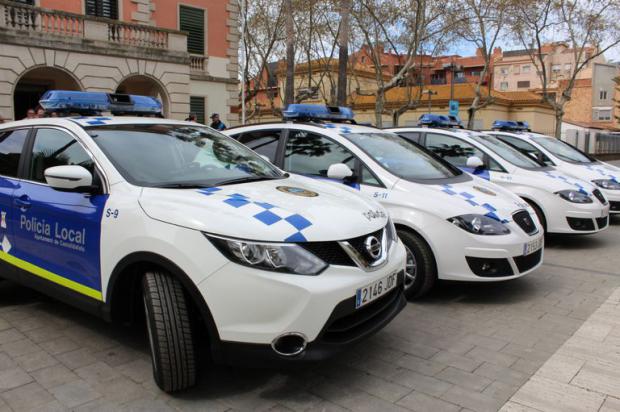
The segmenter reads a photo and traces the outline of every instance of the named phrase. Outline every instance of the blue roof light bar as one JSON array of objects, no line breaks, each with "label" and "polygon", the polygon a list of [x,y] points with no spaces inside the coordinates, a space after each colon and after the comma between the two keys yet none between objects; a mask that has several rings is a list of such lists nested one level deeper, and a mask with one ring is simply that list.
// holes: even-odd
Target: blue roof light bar
[{"label": "blue roof light bar", "polygon": [[421,115],[418,121],[418,126],[422,126],[440,128],[462,128],[462,124],[460,120],[457,116],[445,115],[428,113]]},{"label": "blue roof light bar", "polygon": [[492,125],[492,129],[496,130],[513,131],[530,131],[528,122],[522,121],[515,121],[499,120],[495,120]]},{"label": "blue roof light bar", "polygon": [[102,92],[89,92],[58,90],[51,90],[44,93],[39,102],[46,111],[53,112],[73,113],[89,115],[108,111],[115,115],[162,115],[162,103],[156,98],[148,96],[120,94],[110,94]]},{"label": "blue roof light bar", "polygon": [[290,104],[287,109],[288,110],[283,111],[283,119],[293,121],[312,121],[319,120],[335,122],[343,122],[345,121],[354,122],[354,113],[350,108],[346,107],[327,106],[323,105],[309,104]]}]

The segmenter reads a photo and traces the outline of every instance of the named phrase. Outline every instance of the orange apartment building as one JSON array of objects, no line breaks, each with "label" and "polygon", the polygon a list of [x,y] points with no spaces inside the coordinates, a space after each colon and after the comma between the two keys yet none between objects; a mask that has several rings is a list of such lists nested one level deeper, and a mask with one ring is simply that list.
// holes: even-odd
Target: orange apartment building
[{"label": "orange apartment building", "polygon": [[21,119],[29,107],[35,107],[42,93],[50,89],[116,92],[151,95],[161,99],[167,117],[182,119],[195,112],[200,122],[208,122],[208,114],[218,112],[226,123],[234,123],[238,117],[230,112],[238,105],[238,6],[236,0],[32,0],[12,1],[0,0],[0,115],[5,119]]}]

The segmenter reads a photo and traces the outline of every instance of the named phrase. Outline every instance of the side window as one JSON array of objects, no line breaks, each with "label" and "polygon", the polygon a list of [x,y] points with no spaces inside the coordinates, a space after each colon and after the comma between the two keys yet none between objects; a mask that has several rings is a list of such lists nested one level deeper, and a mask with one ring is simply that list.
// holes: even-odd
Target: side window
[{"label": "side window", "polygon": [[420,143],[421,133],[419,132],[398,132],[398,135],[408,140],[416,143]]},{"label": "side window", "polygon": [[17,177],[20,157],[28,134],[28,130],[23,129],[21,130],[8,131],[0,133],[0,175],[8,177]]},{"label": "side window", "polygon": [[355,162],[356,158],[349,150],[327,138],[323,136],[309,132],[308,131],[291,131],[288,138],[286,146],[284,162],[284,169],[291,172],[300,174],[321,176],[326,177],[329,166],[336,163],[344,163],[354,170]]},{"label": "side window", "polygon": [[553,165],[553,162],[547,156],[534,146],[529,143],[517,138],[511,136],[499,135],[494,135],[499,139],[508,144],[514,147],[523,153],[530,156],[538,161],[541,160],[548,165]]},{"label": "side window", "polygon": [[370,171],[366,166],[362,164],[361,171],[361,179],[360,183],[375,186],[382,186],[380,182],[378,180]]},{"label": "side window", "polygon": [[44,171],[50,167],[68,165],[79,165],[84,167],[94,175],[94,163],[89,155],[75,139],[67,133],[56,129],[39,129],[36,134],[32,154],[29,171],[29,179],[35,181],[45,183]]},{"label": "side window", "polygon": [[472,145],[457,138],[441,134],[427,133],[426,136],[426,147],[434,152],[445,160],[458,167],[466,167],[468,157],[476,156],[483,160],[485,159],[484,153]]},{"label": "side window", "polygon": [[268,157],[271,162],[274,163],[276,159],[277,149],[281,134],[280,130],[263,130],[244,133],[235,137],[239,142],[247,146],[255,151],[259,154]]}]

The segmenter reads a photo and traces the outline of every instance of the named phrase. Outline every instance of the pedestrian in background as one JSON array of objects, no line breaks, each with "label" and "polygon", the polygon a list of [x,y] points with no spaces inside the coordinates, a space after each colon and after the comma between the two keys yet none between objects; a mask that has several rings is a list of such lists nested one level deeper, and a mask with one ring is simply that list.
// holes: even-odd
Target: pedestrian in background
[{"label": "pedestrian in background", "polygon": [[36,114],[35,110],[31,108],[27,110],[27,114],[25,118],[26,119],[33,119],[37,117]]},{"label": "pedestrian in background", "polygon": [[46,114],[46,110],[41,107],[39,107],[36,112],[36,117],[39,118],[43,118],[47,117]]},{"label": "pedestrian in background", "polygon": [[210,125],[210,127],[216,130],[221,131],[226,129],[226,125],[221,121],[218,113],[213,113],[211,117],[212,122]]},{"label": "pedestrian in background", "polygon": [[195,122],[197,122],[197,118],[196,114],[192,113],[190,113],[188,117],[184,120],[186,121]]}]

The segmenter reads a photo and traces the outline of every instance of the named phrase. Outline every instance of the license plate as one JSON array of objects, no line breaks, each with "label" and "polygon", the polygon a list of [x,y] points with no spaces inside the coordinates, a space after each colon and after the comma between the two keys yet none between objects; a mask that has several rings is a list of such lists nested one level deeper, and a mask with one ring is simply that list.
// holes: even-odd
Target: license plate
[{"label": "license plate", "polygon": [[356,291],[356,309],[357,309],[381,297],[396,287],[398,282],[397,273],[393,273],[368,285],[361,288]]},{"label": "license plate", "polygon": [[523,255],[526,256],[537,251],[543,247],[543,237],[541,237],[536,240],[524,244],[523,251]]}]

